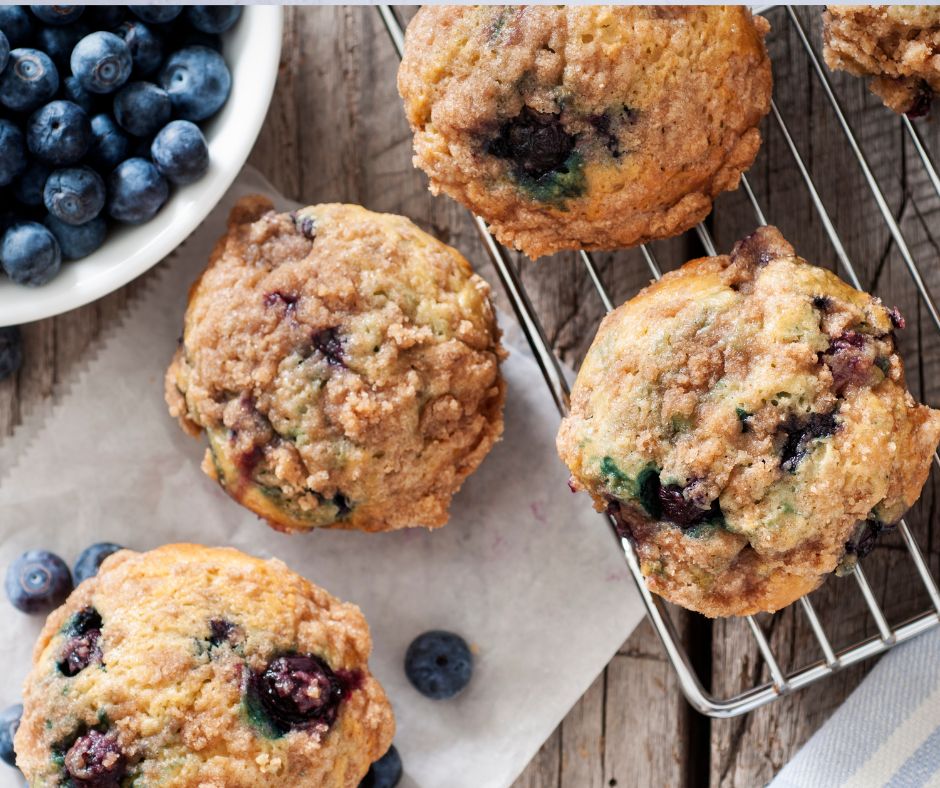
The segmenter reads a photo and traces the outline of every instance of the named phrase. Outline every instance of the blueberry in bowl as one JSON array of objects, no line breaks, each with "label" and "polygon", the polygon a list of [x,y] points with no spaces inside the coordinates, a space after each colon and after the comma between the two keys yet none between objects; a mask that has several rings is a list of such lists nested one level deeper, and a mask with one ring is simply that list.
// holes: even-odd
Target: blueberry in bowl
[{"label": "blueberry in bowl", "polygon": [[[55,14],[56,24],[41,20],[29,6],[0,7],[0,61],[6,58],[0,100],[0,182],[5,195],[0,241],[15,224],[32,223],[49,232],[30,236],[32,242],[44,241],[43,276],[21,275],[30,262],[14,258],[0,269],[0,323],[17,324],[57,314],[104,295],[135,277],[172,251],[216,204],[247,158],[269,103],[278,67],[282,10],[274,7],[240,8],[88,7],[75,19],[76,10],[44,8],[38,15]],[[89,167],[108,185],[114,170],[131,158],[145,159],[154,169],[133,165],[130,172],[145,176],[129,183],[131,193],[145,185],[144,205],[128,210],[109,197],[97,217],[71,226],[84,228],[76,233],[66,229],[62,215],[48,212],[42,202],[42,190],[52,170]],[[172,57],[188,49],[190,54],[176,62],[173,96],[159,83]],[[173,143],[152,149],[159,133],[171,123],[185,120],[199,128],[170,129],[162,139]],[[191,73],[189,65],[211,64],[206,73]],[[43,284],[26,297],[22,284]]]},{"label": "blueberry in bowl", "polygon": [[104,182],[97,172],[86,166],[55,170],[46,179],[43,190],[43,202],[50,215],[62,222],[74,226],[86,224],[96,218],[104,206],[106,197]]}]

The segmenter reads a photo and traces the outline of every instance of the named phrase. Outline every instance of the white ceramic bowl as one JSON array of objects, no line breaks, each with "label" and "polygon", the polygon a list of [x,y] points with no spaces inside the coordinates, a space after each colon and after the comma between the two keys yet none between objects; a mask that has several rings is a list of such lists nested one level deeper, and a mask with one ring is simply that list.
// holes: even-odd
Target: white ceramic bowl
[{"label": "white ceramic bowl", "polygon": [[203,127],[209,145],[210,163],[208,172],[196,183],[173,189],[169,200],[151,221],[137,226],[113,227],[102,247],[91,255],[78,261],[64,261],[60,272],[50,283],[37,287],[17,286],[0,273],[0,326],[23,323],[53,316],[93,301],[119,288],[157,263],[184,241],[219,201],[246,161],[264,120],[273,92],[279,64],[283,16],[281,8],[272,6],[246,6],[238,23],[223,35],[225,57],[232,74],[231,94],[223,109]]}]

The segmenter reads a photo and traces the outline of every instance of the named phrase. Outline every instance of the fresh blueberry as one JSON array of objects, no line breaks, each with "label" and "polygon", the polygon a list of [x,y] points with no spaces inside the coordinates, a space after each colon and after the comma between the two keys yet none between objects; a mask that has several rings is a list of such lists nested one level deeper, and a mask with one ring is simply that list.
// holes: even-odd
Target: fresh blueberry
[{"label": "fresh blueberry", "polygon": [[33,550],[23,554],[8,567],[5,579],[5,589],[10,602],[19,610],[26,613],[47,612],[62,604],[72,589],[72,581],[68,567],[63,560],[53,553],[42,550]]},{"label": "fresh blueberry", "polygon": [[16,757],[14,749],[13,740],[18,729],[23,712],[23,704],[15,704],[4,709],[0,716],[0,758],[10,766],[16,766]]},{"label": "fresh blueberry", "polygon": [[215,114],[227,100],[231,86],[231,76],[223,58],[218,52],[203,46],[190,46],[173,53],[167,60],[160,74],[160,83],[170,96],[176,115],[183,119],[193,121],[203,120]]},{"label": "fresh blueberry", "polygon": [[165,90],[150,82],[133,82],[124,86],[115,96],[113,110],[115,119],[124,130],[138,137],[148,137],[154,134],[169,121],[172,114],[172,106],[168,95]]},{"label": "fresh blueberry", "polygon": [[29,111],[39,106],[54,96],[59,87],[59,76],[54,64],[47,54],[36,49],[20,48],[10,51],[8,64],[0,76],[0,102],[9,109],[16,111]]},{"label": "fresh blueberry", "polygon": [[142,158],[131,158],[121,163],[112,173],[109,179],[109,213],[115,219],[123,223],[134,224],[145,222],[152,218],[168,198],[168,186],[167,182],[152,163]]},{"label": "fresh blueberry", "polygon": [[46,181],[43,192],[43,202],[49,213],[67,224],[81,225],[97,217],[103,208],[106,196],[104,182],[96,172],[87,166],[54,170]]},{"label": "fresh blueberry", "polygon": [[13,122],[0,118],[0,186],[4,186],[12,182],[25,170],[27,165],[26,148],[22,132]]},{"label": "fresh blueberry", "polygon": [[120,785],[127,770],[127,760],[120,746],[115,732],[104,732],[92,729],[78,737],[65,754],[62,762],[68,779],[65,784],[93,788],[115,788]]},{"label": "fresh blueberry", "polygon": [[205,137],[196,125],[188,121],[177,120],[166,125],[156,136],[151,146],[151,157],[158,170],[173,183],[186,184],[197,180],[207,171],[209,164],[209,154]]},{"label": "fresh blueberry", "polygon": [[66,25],[74,22],[80,18],[86,8],[82,5],[32,5],[31,8],[33,14],[43,22],[49,25]]},{"label": "fresh blueberry", "polygon": [[43,189],[46,181],[51,171],[49,167],[40,161],[33,160],[28,163],[26,168],[14,183],[13,188],[14,197],[20,204],[31,207],[37,207],[43,205]]},{"label": "fresh blueberry", "polygon": [[9,42],[5,34],[0,29],[0,72],[2,72],[8,62],[10,51],[10,47]]},{"label": "fresh blueberry", "polygon": [[137,74],[144,76],[151,74],[159,67],[163,59],[163,45],[160,37],[142,22],[131,19],[125,21],[114,29],[115,34],[124,39],[131,53],[134,69]]},{"label": "fresh blueberry", "polygon": [[97,31],[81,39],[72,51],[70,62],[72,72],[88,92],[103,94],[115,91],[125,83],[130,75],[133,63],[129,47],[121,37],[109,32]]},{"label": "fresh blueberry", "polygon": [[90,31],[83,23],[64,27],[43,27],[37,32],[35,40],[37,48],[47,53],[62,74],[69,73],[69,61],[71,52],[77,42]]},{"label": "fresh blueberry", "polygon": [[10,47],[17,47],[22,46],[30,40],[32,34],[33,24],[31,18],[23,6],[0,4],[0,29],[5,35],[8,40]]},{"label": "fresh blueberry", "polygon": [[99,29],[110,30],[118,26],[126,17],[126,7],[121,5],[97,5],[86,8],[86,12],[84,21],[91,25],[93,29]]},{"label": "fresh blueberry", "polygon": [[102,562],[109,556],[119,550],[123,549],[119,544],[107,542],[93,544],[86,548],[80,555],[74,567],[73,574],[76,584],[96,575]]},{"label": "fresh blueberry", "polygon": [[23,359],[23,344],[22,335],[18,326],[8,326],[0,328],[0,380],[6,379],[16,372],[21,367]]},{"label": "fresh blueberry", "polygon": [[87,114],[77,105],[70,101],[58,100],[49,103],[35,112],[27,121],[27,146],[33,155],[54,166],[65,166],[79,161],[87,152],[91,142],[91,127]]},{"label": "fresh blueberry", "polygon": [[72,75],[63,80],[62,91],[66,99],[80,107],[86,114],[90,115],[93,113],[95,102],[94,96],[84,89],[78,79]]},{"label": "fresh blueberry", "polygon": [[146,23],[158,24],[170,22],[178,16],[181,12],[183,7],[180,5],[131,5],[128,9],[140,19]]},{"label": "fresh blueberry", "polygon": [[36,286],[44,284],[53,278],[58,272],[61,266],[61,251],[57,241],[50,231],[42,225],[34,222],[18,222],[6,231],[0,244],[0,264],[9,278],[16,283],[31,286]]},{"label": "fresh blueberry", "polygon": [[403,770],[401,758],[393,744],[382,758],[372,764],[364,779],[360,783],[359,788],[395,788],[401,780]]},{"label": "fresh blueberry", "polygon": [[417,690],[427,697],[437,700],[451,698],[463,690],[470,680],[473,668],[473,658],[469,648],[463,638],[450,632],[436,630],[422,634],[409,645],[405,658],[405,671],[409,680]]},{"label": "fresh blueberry", "polygon": [[218,5],[204,6],[189,6],[186,12],[187,18],[192,27],[204,33],[217,34],[224,32],[234,25],[240,17],[243,7],[236,5]]},{"label": "fresh blueberry", "polygon": [[94,116],[91,120],[91,143],[88,154],[91,162],[103,171],[109,172],[127,157],[129,143],[128,138],[109,114],[103,113]]},{"label": "fresh blueberry", "polygon": [[61,252],[63,258],[69,260],[81,259],[89,255],[102,245],[107,235],[107,222],[103,217],[99,216],[81,225],[71,225],[61,221],[52,215],[47,215],[43,222],[46,227],[52,232],[59,244]]},{"label": "fresh blueberry", "polygon": [[184,25],[173,31],[173,39],[177,44],[177,48],[182,48],[194,46],[200,46],[209,48],[221,54],[223,47],[221,35],[202,32],[188,25]]}]

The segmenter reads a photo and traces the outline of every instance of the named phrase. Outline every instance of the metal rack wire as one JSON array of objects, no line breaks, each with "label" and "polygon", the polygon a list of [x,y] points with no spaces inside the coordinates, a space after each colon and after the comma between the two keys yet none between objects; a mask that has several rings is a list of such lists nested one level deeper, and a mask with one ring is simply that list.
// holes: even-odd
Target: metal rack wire
[{"label": "metal rack wire", "polygon": [[[940,624],[940,591],[906,521],[901,520],[898,527],[905,546],[933,607],[899,625],[890,626],[859,564],[852,574],[879,634],[836,652],[811,601],[805,596],[798,602],[818,643],[823,659],[785,674],[757,620],[751,615],[746,620],[772,680],[725,699],[709,694],[696,673],[665,602],[648,591],[634,550],[628,539],[620,537],[612,520],[607,517],[611,530],[624,555],[651,621],[676,671],[684,693],[691,705],[701,713],[721,719],[743,714],[887,650]],[[503,248],[490,235],[483,220],[475,216],[475,223],[560,413],[568,413],[569,390],[558,358],[552,350],[539,318],[516,271]],[[940,331],[940,315],[905,239],[834,92],[825,71],[792,7],[785,6],[786,14],[806,52],[814,72],[846,138],[930,318]],[[849,281],[858,289],[862,289],[858,276],[776,103],[772,103],[771,114],[783,137],[824,230]],[[913,123],[905,117],[904,124],[932,185],[940,197],[940,177]],[[578,254],[606,311],[615,308],[590,254],[582,251]],[[403,30],[390,6],[377,8],[400,57],[404,49]],[[747,179],[742,176],[741,187],[753,210],[757,224],[767,225],[764,213]],[[661,278],[661,268],[649,246],[638,247],[654,280]],[[715,245],[704,223],[694,228],[708,255],[716,255]],[[934,462],[940,469],[940,458],[934,453]]]}]

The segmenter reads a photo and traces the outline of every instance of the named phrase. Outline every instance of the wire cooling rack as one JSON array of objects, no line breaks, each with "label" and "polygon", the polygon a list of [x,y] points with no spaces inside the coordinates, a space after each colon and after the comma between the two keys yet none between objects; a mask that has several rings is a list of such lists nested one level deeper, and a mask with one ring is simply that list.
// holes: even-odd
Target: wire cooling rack
[{"label": "wire cooling rack", "polygon": [[[881,653],[940,624],[940,592],[908,524],[902,519],[897,526],[913,566],[929,597],[932,607],[896,626],[890,626],[859,563],[852,574],[879,634],[836,651],[809,597],[800,598],[799,604],[819,645],[823,659],[784,673],[760,625],[752,615],[745,618],[772,680],[727,698],[715,697],[706,690],[684,648],[666,603],[647,590],[634,549],[628,539],[618,536],[614,521],[604,515],[623,554],[657,633],[678,676],[683,691],[690,704],[701,713],[721,719],[740,715]],[[806,52],[813,71],[869,187],[892,238],[910,274],[927,314],[940,332],[940,315],[905,239],[834,92],[818,56],[792,7],[785,6],[786,16]],[[561,415],[568,412],[569,392],[559,358],[555,355],[523,285],[505,250],[493,239],[480,217],[473,218]],[[784,139],[823,228],[849,281],[858,289],[863,288],[834,225],[775,101],[770,112]],[[940,197],[940,177],[914,124],[905,116],[902,121],[934,189]],[[582,251],[578,254],[607,313],[615,308],[590,254]],[[404,46],[403,30],[390,5],[377,7],[400,58]],[[740,182],[758,225],[767,225],[765,216],[745,176]],[[661,278],[661,269],[649,246],[638,247],[654,280]],[[708,255],[717,254],[708,229],[701,223],[694,229]],[[934,463],[940,469],[940,458],[934,453]],[[776,6],[765,6],[758,10],[765,11]]]}]

